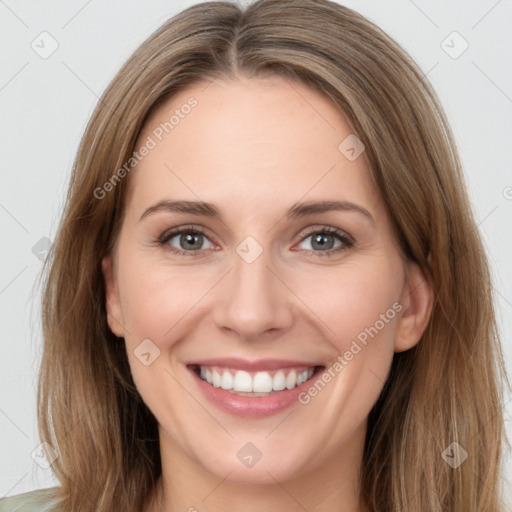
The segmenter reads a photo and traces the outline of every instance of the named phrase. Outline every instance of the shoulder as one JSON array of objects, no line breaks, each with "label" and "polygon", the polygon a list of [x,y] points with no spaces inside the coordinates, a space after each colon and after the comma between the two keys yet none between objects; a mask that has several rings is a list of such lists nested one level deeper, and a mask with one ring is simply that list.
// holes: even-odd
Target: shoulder
[{"label": "shoulder", "polygon": [[59,488],[53,488],[41,489],[3,498],[0,498],[0,512],[58,512],[57,503],[58,503],[57,490]]}]

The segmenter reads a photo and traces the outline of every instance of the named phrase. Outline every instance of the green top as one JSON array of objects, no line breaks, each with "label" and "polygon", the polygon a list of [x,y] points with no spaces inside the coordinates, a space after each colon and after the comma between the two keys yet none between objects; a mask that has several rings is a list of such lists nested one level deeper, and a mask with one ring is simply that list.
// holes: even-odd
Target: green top
[{"label": "green top", "polygon": [[56,494],[57,487],[52,488],[41,489],[12,496],[0,498],[0,512],[58,512]]}]

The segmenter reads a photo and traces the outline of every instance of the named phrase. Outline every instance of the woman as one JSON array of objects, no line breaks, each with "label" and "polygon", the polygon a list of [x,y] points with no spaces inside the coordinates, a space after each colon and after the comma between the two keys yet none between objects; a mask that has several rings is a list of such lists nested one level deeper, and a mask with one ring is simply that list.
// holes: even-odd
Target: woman
[{"label": "woman", "polygon": [[393,40],[357,13],[326,0],[260,0],[244,9],[221,1],[193,6],[167,22],[138,49],[110,84],[94,112],[78,151],[63,219],[50,257],[43,304],[44,346],[39,392],[40,436],[58,455],[51,466],[62,485],[53,490],[5,499],[0,510],[14,510],[19,503],[61,511],[260,510],[371,511],[498,511],[503,428],[501,385],[505,376],[492,302],[488,266],[468,200],[451,133],[434,93],[415,64]]}]

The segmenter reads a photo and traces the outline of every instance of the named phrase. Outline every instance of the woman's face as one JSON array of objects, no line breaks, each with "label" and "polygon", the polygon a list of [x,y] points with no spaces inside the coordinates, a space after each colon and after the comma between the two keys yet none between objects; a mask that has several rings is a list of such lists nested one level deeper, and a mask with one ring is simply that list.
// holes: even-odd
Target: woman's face
[{"label": "woman's face", "polygon": [[388,215],[372,179],[362,146],[339,111],[325,97],[303,85],[275,77],[195,84],[172,97],[150,116],[138,141],[140,160],[131,172],[125,214],[113,258],[104,258],[109,326],[119,336],[124,337],[133,378],[141,396],[159,422],[162,455],[183,466],[239,482],[281,482],[305,475],[358,467],[362,455],[368,415],[385,383],[394,352],[409,349],[420,338],[430,299],[418,269],[402,260]]}]

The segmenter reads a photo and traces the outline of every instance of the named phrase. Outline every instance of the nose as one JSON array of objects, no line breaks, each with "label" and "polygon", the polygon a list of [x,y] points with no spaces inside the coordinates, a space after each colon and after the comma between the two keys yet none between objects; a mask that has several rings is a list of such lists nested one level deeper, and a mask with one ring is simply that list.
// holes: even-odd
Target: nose
[{"label": "nose", "polygon": [[250,341],[266,338],[271,333],[275,336],[280,336],[290,328],[293,322],[294,314],[293,294],[273,267],[267,252],[263,252],[254,262],[249,263],[234,253],[234,267],[222,282],[221,289],[215,308],[215,322],[218,328],[245,340]]}]

